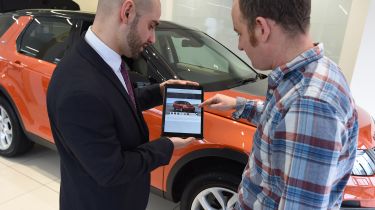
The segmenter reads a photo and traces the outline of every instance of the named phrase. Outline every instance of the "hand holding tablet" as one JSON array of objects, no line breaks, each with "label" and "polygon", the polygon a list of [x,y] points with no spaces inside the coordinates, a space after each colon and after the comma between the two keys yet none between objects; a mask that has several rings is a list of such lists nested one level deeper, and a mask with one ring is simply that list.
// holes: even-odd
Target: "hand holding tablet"
[{"label": "hand holding tablet", "polygon": [[162,131],[162,136],[185,137],[193,137],[203,139],[203,108],[198,106],[203,102],[203,96],[204,92],[201,86],[182,85],[170,84],[166,84],[164,89],[164,101]]},{"label": "hand holding tablet", "polygon": [[170,79],[172,80],[168,80],[160,84],[160,90],[163,97],[165,96],[165,86],[168,85],[184,85],[195,86],[199,86],[199,83],[191,81],[185,80],[178,80]]},{"label": "hand holding tablet", "polygon": [[193,137],[186,138],[174,137],[168,137],[172,142],[174,146],[174,149],[178,149],[183,148],[195,141],[197,140]]}]

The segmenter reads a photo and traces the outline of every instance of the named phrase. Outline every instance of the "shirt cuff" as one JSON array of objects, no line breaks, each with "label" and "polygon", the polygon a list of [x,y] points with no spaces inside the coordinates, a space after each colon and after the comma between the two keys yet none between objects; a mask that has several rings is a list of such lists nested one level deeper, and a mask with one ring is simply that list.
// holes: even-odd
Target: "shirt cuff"
[{"label": "shirt cuff", "polygon": [[236,111],[232,113],[232,117],[234,120],[238,120],[240,119],[243,112],[244,111],[247,100],[246,99],[241,97],[237,97],[236,100]]}]

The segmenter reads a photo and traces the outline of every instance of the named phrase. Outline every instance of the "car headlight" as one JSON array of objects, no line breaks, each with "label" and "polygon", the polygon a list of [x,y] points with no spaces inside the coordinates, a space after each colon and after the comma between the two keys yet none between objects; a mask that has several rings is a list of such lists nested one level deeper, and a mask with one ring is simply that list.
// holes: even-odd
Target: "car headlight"
[{"label": "car headlight", "polygon": [[375,174],[375,149],[373,148],[374,149],[364,150],[357,150],[356,158],[355,161],[352,172],[352,175],[361,176],[371,176]]}]

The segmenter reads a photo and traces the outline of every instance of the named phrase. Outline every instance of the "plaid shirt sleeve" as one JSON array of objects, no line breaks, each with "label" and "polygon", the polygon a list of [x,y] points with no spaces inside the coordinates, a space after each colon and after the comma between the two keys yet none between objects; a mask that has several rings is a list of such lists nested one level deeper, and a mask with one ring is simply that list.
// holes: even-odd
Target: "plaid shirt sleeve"
[{"label": "plaid shirt sleeve", "polygon": [[232,114],[232,118],[236,120],[238,120],[241,118],[247,119],[250,122],[256,126],[259,122],[260,117],[263,111],[264,106],[264,102],[262,101],[250,100],[246,100],[246,99],[241,97],[237,97],[236,101],[236,111]]},{"label": "plaid shirt sleeve", "polygon": [[273,169],[277,176],[282,177],[281,183],[284,184],[279,205],[279,209],[327,209],[329,202],[329,197],[332,190],[336,184],[347,184],[345,183],[335,183],[338,169],[337,168],[342,148],[342,135],[344,134],[345,127],[337,117],[337,111],[329,104],[323,101],[318,101],[313,98],[303,97],[292,104],[290,108],[283,117],[276,125],[274,135],[272,152],[272,156],[279,165]]}]

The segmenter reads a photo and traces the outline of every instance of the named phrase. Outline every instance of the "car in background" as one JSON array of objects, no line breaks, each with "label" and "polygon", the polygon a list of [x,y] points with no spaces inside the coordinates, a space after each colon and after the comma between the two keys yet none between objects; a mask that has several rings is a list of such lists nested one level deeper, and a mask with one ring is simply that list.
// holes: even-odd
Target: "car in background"
[{"label": "car in background", "polygon": [[[94,14],[55,10],[24,10],[11,13],[0,14],[0,155],[9,157],[23,154],[29,150],[34,142],[54,148],[54,144],[47,114],[46,103],[46,93],[51,76],[56,66],[63,58],[65,53],[70,50],[93,22]],[[153,191],[163,197],[175,202],[180,202],[181,210],[194,209],[231,209],[237,198],[237,187],[241,180],[242,171],[247,163],[256,127],[245,120],[233,121],[230,112],[204,110],[204,125],[205,141],[194,143],[186,148],[175,151],[169,165],[153,170],[151,183]],[[127,60],[131,68],[130,77],[133,85],[139,88],[171,79],[184,79],[198,82],[204,87],[206,99],[218,93],[234,97],[239,96],[249,99],[264,100],[267,86],[266,76],[255,71],[236,55],[205,33],[170,22],[162,21],[156,32],[157,43],[146,48],[138,60]],[[359,134],[357,156],[353,171],[345,190],[343,208],[375,207],[375,142],[374,138],[375,128],[374,121],[366,111],[358,107],[360,129]],[[144,117],[150,130],[150,139],[156,139],[161,135],[162,105],[143,112]]]},{"label": "car in background", "polygon": [[0,0],[0,13],[15,11],[15,10],[28,9],[36,8],[41,9],[54,9],[75,10],[80,10],[80,6],[75,2],[72,0]]},{"label": "car in background", "polygon": [[185,112],[193,112],[195,111],[195,107],[188,102],[186,101],[175,101],[172,106],[173,106],[174,110],[174,111]]}]

